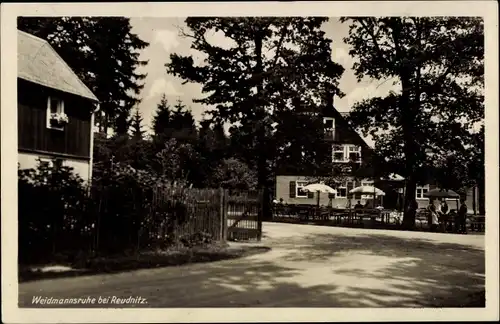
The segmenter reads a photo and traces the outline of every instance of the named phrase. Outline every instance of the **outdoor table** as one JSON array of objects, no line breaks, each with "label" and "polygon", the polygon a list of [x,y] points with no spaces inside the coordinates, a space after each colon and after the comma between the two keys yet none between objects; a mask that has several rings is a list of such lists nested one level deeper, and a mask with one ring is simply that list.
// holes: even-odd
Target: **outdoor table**
[{"label": "outdoor table", "polygon": [[310,209],[306,207],[307,208],[303,208],[302,206],[297,206],[297,212],[299,219],[308,221],[309,219],[310,213]]},{"label": "outdoor table", "polygon": [[446,232],[452,232],[455,230],[454,223],[455,225],[455,221],[453,215],[447,214],[441,216],[439,221],[440,221],[442,228],[443,231]]}]

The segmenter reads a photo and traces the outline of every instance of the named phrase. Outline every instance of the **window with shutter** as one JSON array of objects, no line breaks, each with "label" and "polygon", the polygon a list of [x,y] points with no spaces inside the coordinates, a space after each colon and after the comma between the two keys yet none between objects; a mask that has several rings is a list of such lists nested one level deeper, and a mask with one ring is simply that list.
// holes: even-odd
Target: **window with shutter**
[{"label": "window with shutter", "polygon": [[309,193],[303,190],[303,186],[304,188],[307,184],[307,182],[301,181],[296,181],[296,198],[309,198]]}]

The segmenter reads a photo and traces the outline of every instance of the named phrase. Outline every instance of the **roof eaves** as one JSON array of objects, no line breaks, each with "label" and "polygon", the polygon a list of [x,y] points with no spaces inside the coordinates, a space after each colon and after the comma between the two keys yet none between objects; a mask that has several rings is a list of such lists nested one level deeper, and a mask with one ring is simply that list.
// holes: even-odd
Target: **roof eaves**
[{"label": "roof eaves", "polygon": [[[99,102],[99,100],[89,88],[83,82],[74,71],[67,63],[57,52],[50,44],[47,40],[41,38],[26,32],[19,30],[17,31],[27,36],[37,40],[43,43],[40,49],[44,46],[48,46],[49,50],[52,51],[55,56],[60,59],[60,60],[69,70],[78,81],[80,84],[88,93],[87,95],[83,95],[80,93],[76,93],[72,91],[64,90],[66,92],[89,99],[94,101]],[[19,77],[25,80],[46,86],[46,85],[24,77]],[[57,89],[53,87],[50,87],[60,91],[62,89]]]}]

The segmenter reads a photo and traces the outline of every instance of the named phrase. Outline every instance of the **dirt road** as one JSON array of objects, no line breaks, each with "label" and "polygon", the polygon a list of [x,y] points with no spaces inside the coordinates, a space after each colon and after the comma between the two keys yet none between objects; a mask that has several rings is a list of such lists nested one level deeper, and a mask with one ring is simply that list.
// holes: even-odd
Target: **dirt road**
[{"label": "dirt road", "polygon": [[[269,252],[240,259],[157,269],[141,270],[117,274],[47,280],[23,283],[19,287],[19,301],[21,307],[61,307],[61,305],[42,305],[33,303],[35,298],[45,297],[60,298],[101,298],[101,303],[78,305],[82,307],[269,307],[277,306],[308,307],[454,307],[466,304],[470,295],[484,289],[485,276],[484,253],[484,236],[355,229],[272,223],[263,223],[264,239],[258,244],[273,248]],[[70,303],[63,307],[76,307]],[[120,304],[128,299],[130,304]],[[106,297],[109,303],[103,304]]]}]

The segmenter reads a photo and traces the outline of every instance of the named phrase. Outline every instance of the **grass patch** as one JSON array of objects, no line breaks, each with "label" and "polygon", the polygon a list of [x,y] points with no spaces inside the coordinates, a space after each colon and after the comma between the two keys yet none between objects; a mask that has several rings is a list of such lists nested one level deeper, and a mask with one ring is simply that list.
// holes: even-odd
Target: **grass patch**
[{"label": "grass patch", "polygon": [[73,271],[57,272],[44,272],[40,270],[33,270],[34,266],[19,266],[19,282],[23,282],[53,278],[70,277],[108,273],[114,273],[141,269],[156,268],[172,266],[178,266],[193,263],[211,262],[239,258],[269,251],[271,248],[256,246],[247,246],[231,247],[227,245],[211,245],[190,248],[184,247],[170,248],[165,250],[153,251],[142,251],[137,253],[126,255],[127,254],[102,257],[97,257],[85,259],[81,259],[72,263],[63,265],[71,267]]}]

